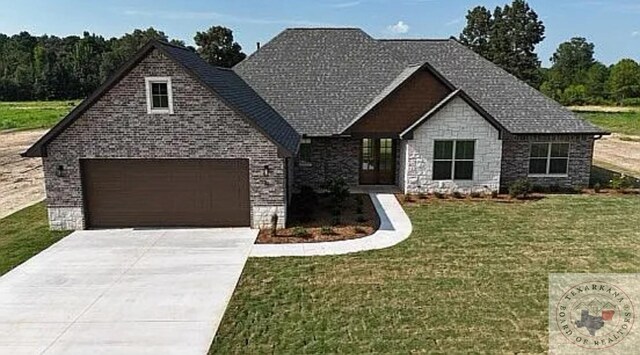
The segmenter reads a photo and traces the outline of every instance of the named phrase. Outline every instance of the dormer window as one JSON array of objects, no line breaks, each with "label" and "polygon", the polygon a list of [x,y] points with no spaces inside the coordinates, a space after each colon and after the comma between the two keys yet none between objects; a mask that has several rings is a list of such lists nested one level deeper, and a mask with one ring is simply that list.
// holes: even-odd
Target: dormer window
[{"label": "dormer window", "polygon": [[145,77],[147,104],[147,112],[150,114],[162,113],[167,114],[173,114],[173,102],[171,82],[171,77]]}]

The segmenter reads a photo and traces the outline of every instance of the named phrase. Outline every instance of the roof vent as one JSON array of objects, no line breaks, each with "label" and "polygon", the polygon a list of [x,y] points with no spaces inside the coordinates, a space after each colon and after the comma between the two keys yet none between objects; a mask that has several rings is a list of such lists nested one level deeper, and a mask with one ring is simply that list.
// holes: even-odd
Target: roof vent
[{"label": "roof vent", "polygon": [[261,46],[261,43],[260,42],[256,42],[256,50],[259,50]]}]

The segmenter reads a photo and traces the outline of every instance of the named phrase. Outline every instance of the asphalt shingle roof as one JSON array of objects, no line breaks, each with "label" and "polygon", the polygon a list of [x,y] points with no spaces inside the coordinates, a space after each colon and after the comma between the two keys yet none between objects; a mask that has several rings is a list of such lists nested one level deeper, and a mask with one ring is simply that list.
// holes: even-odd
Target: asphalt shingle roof
[{"label": "asphalt shingle roof", "polygon": [[194,74],[206,85],[230,105],[244,114],[265,134],[283,148],[295,154],[298,148],[300,136],[290,124],[276,111],[268,104],[240,77],[230,69],[212,66],[205,61],[196,53],[185,48],[159,42],[166,53]]},{"label": "asphalt shingle roof", "polygon": [[464,91],[508,131],[515,134],[574,133],[597,134],[605,132],[578,117],[573,113],[485,59],[453,40],[375,40],[360,29],[291,29],[285,30],[252,55],[234,67],[235,71],[247,82],[300,133],[312,136],[323,136],[339,134],[385,92],[416,65],[427,63],[455,87]]}]

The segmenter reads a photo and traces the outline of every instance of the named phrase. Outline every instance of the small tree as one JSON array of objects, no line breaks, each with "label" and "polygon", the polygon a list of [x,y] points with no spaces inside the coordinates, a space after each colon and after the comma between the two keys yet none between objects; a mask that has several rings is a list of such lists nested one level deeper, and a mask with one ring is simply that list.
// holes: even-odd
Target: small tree
[{"label": "small tree", "polygon": [[344,204],[344,203],[349,196],[349,190],[348,186],[343,178],[338,177],[329,180],[326,182],[325,187],[329,194],[332,206],[332,214],[334,217],[334,224],[340,224],[340,218]]}]

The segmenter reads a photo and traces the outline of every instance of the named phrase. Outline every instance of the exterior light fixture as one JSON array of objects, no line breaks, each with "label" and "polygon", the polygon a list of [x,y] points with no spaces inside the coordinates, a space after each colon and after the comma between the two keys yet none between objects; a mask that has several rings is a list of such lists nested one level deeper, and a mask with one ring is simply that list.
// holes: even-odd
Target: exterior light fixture
[{"label": "exterior light fixture", "polygon": [[268,177],[270,174],[270,169],[268,165],[265,165],[263,171],[263,175],[264,177]]},{"label": "exterior light fixture", "polygon": [[59,165],[56,167],[55,174],[58,177],[63,177],[65,176],[64,167],[63,165]]}]

